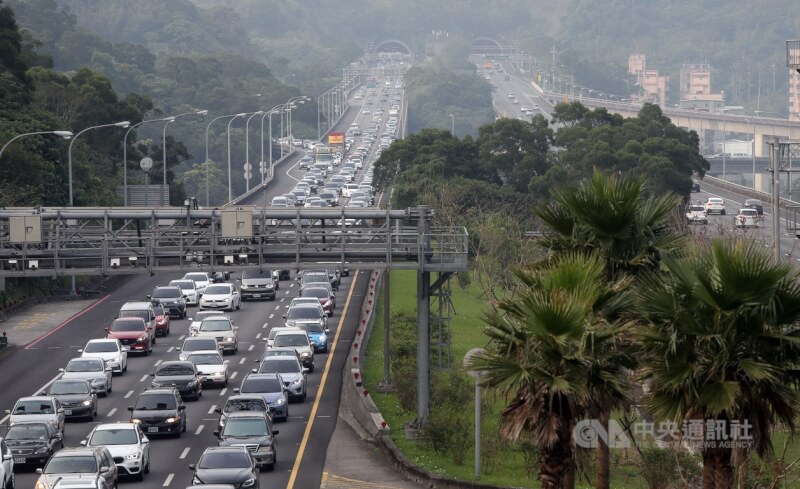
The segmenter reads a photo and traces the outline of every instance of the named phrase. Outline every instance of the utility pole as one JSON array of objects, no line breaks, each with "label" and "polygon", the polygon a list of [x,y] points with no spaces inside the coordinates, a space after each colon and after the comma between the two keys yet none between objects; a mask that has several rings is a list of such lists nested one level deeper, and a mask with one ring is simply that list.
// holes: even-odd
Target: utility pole
[{"label": "utility pole", "polygon": [[772,225],[773,257],[776,264],[780,263],[781,258],[780,245],[780,194],[779,189],[781,165],[781,146],[776,137],[773,141],[769,142],[769,155],[771,175],[772,207]]}]

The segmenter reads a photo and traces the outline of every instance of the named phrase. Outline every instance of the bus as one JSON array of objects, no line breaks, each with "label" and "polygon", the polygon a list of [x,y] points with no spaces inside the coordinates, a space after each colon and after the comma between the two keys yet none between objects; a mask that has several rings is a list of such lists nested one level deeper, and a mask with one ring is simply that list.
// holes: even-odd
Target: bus
[{"label": "bus", "polygon": [[315,165],[318,163],[324,163],[328,165],[329,169],[331,168],[333,159],[330,147],[320,144],[319,144],[314,147],[314,157]]}]

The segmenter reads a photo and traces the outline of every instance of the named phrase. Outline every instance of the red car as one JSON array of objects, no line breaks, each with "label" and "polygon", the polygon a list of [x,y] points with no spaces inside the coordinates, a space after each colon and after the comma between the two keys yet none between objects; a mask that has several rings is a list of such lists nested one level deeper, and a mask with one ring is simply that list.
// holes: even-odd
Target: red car
[{"label": "red car", "polygon": [[332,316],[335,308],[335,295],[326,287],[308,286],[301,289],[300,297],[314,297],[318,299],[323,309],[329,317]]},{"label": "red car", "polygon": [[163,306],[158,304],[152,306],[156,316],[155,320],[156,324],[155,329],[155,336],[160,336],[164,337],[170,334],[170,317],[169,312],[165,310]]},{"label": "red car", "polygon": [[152,327],[147,327],[143,318],[127,317],[125,318],[118,318],[113,321],[111,326],[105,329],[106,333],[106,338],[119,340],[125,350],[132,352],[138,352],[147,355],[151,353],[155,342],[154,332]]}]

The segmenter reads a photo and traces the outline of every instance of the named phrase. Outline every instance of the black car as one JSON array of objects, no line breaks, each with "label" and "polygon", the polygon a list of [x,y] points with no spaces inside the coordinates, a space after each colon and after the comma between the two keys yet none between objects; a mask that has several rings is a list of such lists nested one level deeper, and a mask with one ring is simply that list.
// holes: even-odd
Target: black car
[{"label": "black car", "polygon": [[161,363],[154,372],[150,373],[154,378],[151,385],[153,388],[170,387],[177,389],[181,396],[185,399],[190,397],[196,400],[200,398],[202,394],[202,377],[197,368],[191,361],[169,361]]},{"label": "black car", "polygon": [[758,199],[745,199],[743,207],[746,208],[751,208],[757,211],[758,215],[763,215],[763,206],[762,202]]},{"label": "black car", "polygon": [[276,454],[274,438],[279,432],[273,429],[271,419],[265,412],[245,411],[240,411],[229,414],[223,429],[213,433],[219,440],[219,446],[246,446],[259,467],[264,467],[268,470],[273,470],[276,459]]},{"label": "black car", "polygon": [[147,296],[148,300],[161,305],[168,311],[170,316],[174,316],[181,319],[186,318],[186,297],[180,287],[174,286],[160,286],[155,288],[150,296]]},{"label": "black car", "polygon": [[246,447],[242,446],[234,447],[209,447],[202,454],[197,464],[190,464],[189,468],[195,472],[192,481],[192,485],[203,484],[231,484],[237,489],[259,489],[259,470],[253,458]]},{"label": "black car", "polygon": [[212,274],[210,274],[210,278],[212,283],[223,283],[229,280],[230,278],[230,272],[226,271],[222,272],[215,272]]},{"label": "black car", "polygon": [[143,391],[138,397],[134,406],[127,407],[131,414],[130,422],[139,423],[144,433],[148,435],[165,434],[173,434],[177,436],[186,431],[186,422],[185,406],[177,389],[173,388],[154,388]]},{"label": "black car", "polygon": [[59,379],[52,383],[46,394],[41,394],[55,397],[61,404],[64,410],[65,418],[87,418],[92,421],[97,415],[98,407],[98,401],[96,391],[88,380],[80,379]]},{"label": "black car", "polygon": [[225,404],[222,408],[215,408],[214,412],[220,415],[218,423],[218,430],[222,431],[229,415],[238,411],[263,413],[270,417],[272,421],[272,413],[267,403],[261,395],[254,395],[240,394],[229,396]]},{"label": "black car", "polygon": [[693,182],[692,187],[692,192],[701,192],[700,185],[698,182]]},{"label": "black car", "polygon": [[262,270],[254,269],[242,271],[240,280],[240,292],[241,300],[265,298],[271,300],[275,300],[276,294],[276,284],[273,278],[273,273],[269,270]]},{"label": "black car", "polygon": [[5,436],[5,441],[13,456],[15,465],[44,465],[54,452],[64,447],[63,438],[60,432],[48,423],[19,423],[10,427]]}]

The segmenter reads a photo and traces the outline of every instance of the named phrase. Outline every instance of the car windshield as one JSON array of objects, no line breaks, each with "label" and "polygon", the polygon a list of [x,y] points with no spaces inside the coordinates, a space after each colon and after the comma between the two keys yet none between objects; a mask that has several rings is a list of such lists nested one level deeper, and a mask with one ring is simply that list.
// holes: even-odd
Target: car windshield
[{"label": "car windshield", "polygon": [[207,288],[204,294],[207,295],[216,295],[214,294],[222,295],[226,295],[231,293],[230,287],[222,285],[214,285]]},{"label": "car windshield", "polygon": [[172,410],[176,409],[176,402],[174,396],[167,394],[146,394],[144,395],[140,395],[135,406],[135,410]]},{"label": "car windshield", "polygon": [[176,286],[178,287],[182,290],[193,290],[195,289],[195,285],[193,281],[189,280],[183,280],[179,281],[174,281],[170,282],[170,285]]},{"label": "car windshield", "polygon": [[15,415],[38,414],[55,414],[54,407],[49,401],[33,400],[29,400],[25,401],[19,401],[14,407],[12,413]]},{"label": "car windshield", "polygon": [[273,348],[266,351],[263,355],[263,357],[284,356],[297,357],[297,352],[293,348],[285,349],[275,349]]},{"label": "car windshield", "polygon": [[308,346],[308,337],[304,334],[285,334],[276,336],[273,346],[277,347],[292,346]]},{"label": "car windshield", "polygon": [[689,211],[694,212],[700,211],[704,211],[704,208],[701,206],[691,206],[689,209]]},{"label": "car windshield", "polygon": [[192,375],[196,372],[194,370],[191,366],[184,364],[168,364],[162,366],[155,372],[156,376],[179,376]]},{"label": "car windshield", "polygon": [[311,274],[304,274],[302,282],[305,284],[319,282],[326,283],[330,282],[327,273],[313,273]]},{"label": "car windshield", "polygon": [[262,362],[260,369],[259,368],[260,373],[296,373],[300,372],[300,367],[295,357],[294,358],[270,357],[272,359]]},{"label": "car windshield", "polygon": [[165,315],[165,311],[162,305],[158,304],[154,305],[153,306],[154,314],[157,316],[163,316]]},{"label": "car windshield", "polygon": [[243,393],[254,393],[277,392],[282,392],[281,382],[273,378],[265,378],[257,379],[249,378],[244,381],[240,390]]},{"label": "car windshield", "polygon": [[149,312],[146,310],[124,310],[120,312],[120,318],[138,318],[143,319],[146,323],[149,319]]},{"label": "car windshield", "polygon": [[329,297],[329,292],[325,289],[316,287],[314,288],[306,288],[301,291],[301,297],[308,297],[325,298]]},{"label": "car windshield", "polygon": [[218,348],[214,339],[212,338],[200,338],[196,339],[188,339],[183,343],[182,351],[188,351],[211,350],[217,350]]},{"label": "car windshield", "polygon": [[195,282],[207,282],[208,278],[206,274],[196,273],[188,273],[190,274],[186,274],[184,278],[191,280]]},{"label": "car windshield", "polygon": [[77,359],[70,361],[65,369],[66,372],[99,372],[103,371],[103,367],[102,363],[98,360],[90,359]]},{"label": "car windshield", "polygon": [[179,287],[165,287],[163,288],[158,288],[153,291],[152,298],[170,298],[181,297],[182,293]]},{"label": "car windshield", "polygon": [[203,320],[199,328],[200,331],[229,331],[232,329],[231,325],[229,321],[225,319],[218,319],[215,318]]},{"label": "car windshield", "polygon": [[52,395],[81,394],[89,394],[89,387],[86,381],[57,381],[50,387],[49,394]]},{"label": "car windshield", "polygon": [[97,473],[98,469],[95,456],[79,456],[59,456],[51,458],[47,464],[43,472],[47,474],[80,473]]},{"label": "car windshield", "polygon": [[26,424],[17,424],[10,428],[5,437],[6,440],[47,440],[48,434],[46,427],[44,425]]},{"label": "car windshield", "polygon": [[258,270],[246,270],[242,272],[241,277],[243,279],[269,279],[273,277],[271,271],[267,270],[262,271]]},{"label": "car windshield", "polygon": [[100,342],[89,342],[86,346],[84,350],[85,353],[106,353],[115,352],[119,351],[118,345],[116,341],[104,341]]},{"label": "car windshield", "polygon": [[287,313],[287,319],[319,319],[320,315],[319,310],[311,307],[295,307],[290,309]]},{"label": "car windshield", "polygon": [[145,327],[144,323],[140,321],[126,320],[113,320],[110,330],[116,332],[129,332],[144,331]]},{"label": "car windshield", "polygon": [[249,419],[234,418],[227,421],[222,433],[224,436],[243,437],[260,437],[270,435],[266,420],[257,418]]},{"label": "car windshield", "polygon": [[221,365],[224,363],[222,357],[218,354],[212,354],[197,354],[189,355],[187,359],[196,365]]},{"label": "car windshield", "polygon": [[125,428],[123,429],[106,429],[94,431],[88,443],[90,446],[109,445],[132,445],[138,443],[138,439],[134,429]]},{"label": "car windshield", "polygon": [[228,413],[242,411],[254,411],[265,412],[266,408],[263,399],[237,399],[235,400],[229,400],[226,404],[223,410],[224,413]]},{"label": "car windshield", "polygon": [[315,334],[319,334],[324,332],[323,328],[317,323],[306,323],[298,325],[298,327],[309,333]]},{"label": "car windshield", "polygon": [[251,457],[248,453],[241,451],[216,451],[212,452],[206,452],[202,457],[197,466],[200,469],[212,469],[235,468],[247,468],[251,467]]}]

